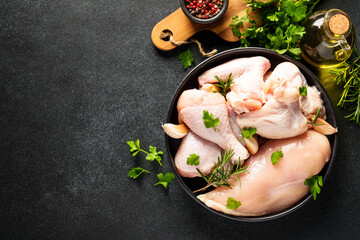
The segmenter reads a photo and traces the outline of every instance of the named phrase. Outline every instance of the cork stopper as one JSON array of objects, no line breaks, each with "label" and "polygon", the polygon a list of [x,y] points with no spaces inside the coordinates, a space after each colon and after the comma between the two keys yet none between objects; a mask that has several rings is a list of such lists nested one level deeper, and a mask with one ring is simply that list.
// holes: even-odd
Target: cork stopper
[{"label": "cork stopper", "polygon": [[348,18],[345,16],[341,14],[336,14],[332,16],[329,21],[329,27],[331,32],[336,35],[341,35],[345,34],[348,30],[350,26],[350,22]]}]

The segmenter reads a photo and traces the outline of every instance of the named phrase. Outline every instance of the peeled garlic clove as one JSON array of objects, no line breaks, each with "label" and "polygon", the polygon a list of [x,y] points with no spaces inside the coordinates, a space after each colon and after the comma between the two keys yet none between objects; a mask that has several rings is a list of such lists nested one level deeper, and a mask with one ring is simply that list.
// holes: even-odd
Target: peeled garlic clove
[{"label": "peeled garlic clove", "polygon": [[181,117],[180,118],[180,114],[178,114],[178,122],[179,124],[183,124],[184,123]]},{"label": "peeled garlic clove", "polygon": [[219,87],[214,85],[215,84],[204,84],[201,88],[201,90],[204,90],[208,92],[219,92],[220,90],[220,88]]},{"label": "peeled garlic clove", "polygon": [[259,146],[257,140],[253,137],[249,138],[245,138],[244,140],[246,145],[247,150],[252,154],[258,153],[257,152],[259,148]]},{"label": "peeled garlic clove", "polygon": [[[330,135],[335,133],[338,132],[337,129],[332,126],[327,122],[323,119],[319,117],[318,117],[315,123],[316,124],[324,124],[322,125],[313,125],[313,129],[318,132],[325,135]],[[313,122],[315,118],[314,114],[311,118],[311,122]]]},{"label": "peeled garlic clove", "polygon": [[188,132],[188,128],[185,124],[181,124],[177,125],[176,124],[166,123],[167,124],[163,124],[162,127],[163,128],[165,133],[169,136],[175,139],[179,139],[185,136]]}]

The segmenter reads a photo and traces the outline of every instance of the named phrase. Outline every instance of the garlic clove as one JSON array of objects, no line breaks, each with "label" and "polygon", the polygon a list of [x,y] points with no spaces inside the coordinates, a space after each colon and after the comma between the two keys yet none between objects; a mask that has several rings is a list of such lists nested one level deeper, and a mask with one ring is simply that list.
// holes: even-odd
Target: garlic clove
[{"label": "garlic clove", "polygon": [[[313,125],[312,128],[316,131],[322,134],[326,135],[330,135],[335,133],[338,132],[337,128],[335,128],[332,126],[327,122],[323,119],[319,117],[318,117],[315,123],[316,124],[324,124],[322,125]],[[315,118],[315,116],[314,114],[311,118],[311,122],[313,122]]]},{"label": "garlic clove", "polygon": [[208,92],[219,92],[220,90],[221,89],[217,86],[213,84],[204,84],[201,88],[201,90],[204,90]]},{"label": "garlic clove", "polygon": [[176,124],[166,123],[167,124],[163,124],[162,127],[163,128],[165,133],[169,136],[175,139],[179,139],[184,137],[188,132],[189,129],[188,128],[185,124],[181,124],[177,125]]},{"label": "garlic clove", "polygon": [[253,137],[249,138],[245,138],[244,140],[246,145],[247,150],[252,154],[258,153],[257,152],[259,148],[259,146],[257,140]]}]

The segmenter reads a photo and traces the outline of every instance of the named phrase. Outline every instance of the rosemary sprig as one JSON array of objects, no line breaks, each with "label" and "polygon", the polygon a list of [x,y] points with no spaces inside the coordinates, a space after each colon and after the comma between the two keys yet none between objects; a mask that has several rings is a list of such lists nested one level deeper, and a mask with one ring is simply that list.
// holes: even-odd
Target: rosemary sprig
[{"label": "rosemary sprig", "polygon": [[204,190],[211,186],[224,186],[232,188],[233,184],[228,181],[231,179],[236,179],[232,176],[237,175],[238,180],[240,185],[240,179],[238,175],[244,172],[248,172],[247,167],[243,167],[239,158],[238,164],[233,164],[229,163],[230,159],[234,156],[234,150],[230,149],[229,151],[221,150],[221,155],[218,159],[218,161],[214,163],[214,169],[206,176],[197,168],[198,172],[207,183],[206,186],[193,192],[194,193]]},{"label": "rosemary sprig", "polygon": [[220,91],[215,91],[213,92],[218,92],[224,96],[225,96],[230,89],[232,82],[233,84],[233,80],[231,80],[231,77],[232,73],[230,73],[226,81],[224,81],[220,78],[217,76],[215,76],[213,77],[217,79],[219,83],[218,84],[214,84],[214,85],[219,87],[220,89]]},{"label": "rosemary sprig", "polygon": [[358,52],[355,47],[355,58],[347,61],[343,63],[337,67],[328,71],[336,75],[333,80],[339,85],[343,85],[343,91],[339,99],[337,106],[344,108],[346,108],[352,112],[344,118],[350,118],[351,121],[353,121],[360,126],[360,57]]}]

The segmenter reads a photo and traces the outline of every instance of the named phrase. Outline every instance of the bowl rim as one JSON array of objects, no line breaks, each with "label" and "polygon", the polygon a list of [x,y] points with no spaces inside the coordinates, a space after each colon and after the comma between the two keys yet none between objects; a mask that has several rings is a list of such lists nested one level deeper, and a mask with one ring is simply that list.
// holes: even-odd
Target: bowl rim
[{"label": "bowl rim", "polygon": [[[235,48],[223,51],[203,61],[193,68],[183,79],[172,98],[167,115],[167,122],[170,122],[173,110],[177,103],[178,98],[182,92],[187,89],[182,89],[189,80],[193,74],[205,65],[217,59],[225,58],[221,61],[224,63],[233,59],[242,57],[242,56],[235,56],[226,58],[227,55],[231,56],[234,53],[238,53],[239,55],[243,52],[251,53],[254,56],[261,56],[265,53],[269,54],[273,54],[282,60],[291,62],[298,66],[301,72],[311,77],[318,90],[321,92],[323,100],[329,102],[330,108],[326,109],[328,118],[331,114],[332,119],[334,120],[333,127],[337,128],[337,126],[334,107],[326,91],[316,76],[304,65],[298,61],[288,56],[279,54],[275,51],[264,48],[256,47],[247,47],[243,48]],[[261,216],[249,216],[251,217],[229,215],[222,212],[219,212],[209,207],[197,198],[197,195],[194,194],[183,180],[183,178],[178,172],[175,165],[174,160],[171,154],[169,136],[165,134],[165,139],[168,155],[171,161],[171,164],[177,178],[183,188],[189,195],[193,199],[208,210],[220,216],[233,220],[244,222],[260,222],[272,220],[285,216],[299,209],[308,202],[312,198],[312,194],[309,193],[295,204],[292,206],[282,211]],[[330,158],[321,171],[325,171],[323,177],[323,182],[325,182],[333,167],[337,151],[338,143],[338,134],[334,134],[330,142],[331,150],[332,150]],[[206,69],[201,72],[207,71]]]},{"label": "bowl rim", "polygon": [[225,13],[227,9],[229,4],[229,0],[224,0],[223,6],[219,14],[211,18],[205,19],[200,19],[190,14],[186,7],[185,0],[179,0],[181,8],[184,14],[192,21],[199,24],[210,24],[215,22],[221,18]]}]

